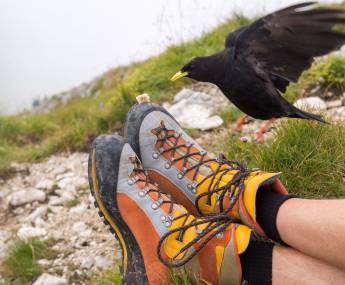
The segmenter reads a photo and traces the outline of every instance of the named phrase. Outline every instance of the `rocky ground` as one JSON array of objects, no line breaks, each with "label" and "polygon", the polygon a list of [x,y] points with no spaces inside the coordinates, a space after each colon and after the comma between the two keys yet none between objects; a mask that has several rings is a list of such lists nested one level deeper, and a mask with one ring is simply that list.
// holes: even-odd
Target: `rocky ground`
[{"label": "rocky ground", "polygon": [[55,259],[51,260],[41,259],[37,261],[44,269],[44,275],[38,278],[33,284],[38,285],[71,284],[79,284],[84,277],[109,268],[115,268],[121,256],[113,236],[105,227],[98,216],[93,203],[93,199],[89,193],[87,177],[87,165],[88,153],[75,153],[71,154],[63,153],[53,156],[38,164],[26,164],[14,165],[15,175],[8,180],[0,182],[0,268],[1,261],[6,255],[13,240],[18,238],[24,240],[32,238],[53,239],[52,249],[57,253]]}]

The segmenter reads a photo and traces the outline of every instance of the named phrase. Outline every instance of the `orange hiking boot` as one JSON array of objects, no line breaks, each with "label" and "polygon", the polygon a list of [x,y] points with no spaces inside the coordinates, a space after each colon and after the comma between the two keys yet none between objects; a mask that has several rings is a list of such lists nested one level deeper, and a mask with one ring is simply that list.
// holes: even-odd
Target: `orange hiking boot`
[{"label": "orange hiking boot", "polygon": [[252,232],[247,226],[235,224],[228,215],[213,215],[209,217],[196,218],[187,212],[185,208],[172,202],[169,196],[162,193],[158,187],[150,182],[146,172],[126,139],[118,136],[100,136],[95,140],[90,154],[89,165],[89,172],[90,188],[100,215],[115,235],[121,245],[123,254],[123,265],[121,269],[123,276],[123,284],[169,284],[171,277],[171,268],[183,266],[193,280],[199,284],[242,284],[242,273],[239,255],[245,252],[252,237]]},{"label": "orange hiking boot", "polygon": [[212,213],[226,213],[253,229],[262,237],[266,236],[261,226],[257,223],[255,202],[258,189],[261,188],[287,195],[288,193],[278,178],[280,173],[269,173],[255,169],[249,170],[242,164],[236,161],[227,160],[222,154],[217,159],[210,155],[191,138],[183,130],[170,114],[164,108],[152,103],[143,103],[133,106],[127,115],[124,132],[136,152],[142,160],[144,166],[152,180],[160,185],[164,190],[169,192],[177,201],[195,215],[206,215]]}]

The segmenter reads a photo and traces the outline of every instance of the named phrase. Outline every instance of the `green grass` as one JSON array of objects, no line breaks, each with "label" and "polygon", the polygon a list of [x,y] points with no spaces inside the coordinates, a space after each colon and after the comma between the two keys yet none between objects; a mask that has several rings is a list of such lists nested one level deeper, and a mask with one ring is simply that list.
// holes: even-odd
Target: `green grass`
[{"label": "green grass", "polygon": [[231,135],[225,144],[221,144],[216,148],[223,149],[227,156],[232,159],[237,159],[244,162],[250,167],[259,167],[264,170],[271,171],[281,171],[283,182],[291,192],[309,198],[332,197],[345,197],[345,186],[344,182],[345,172],[345,146],[344,142],[345,134],[345,126],[340,124],[336,125],[326,125],[318,123],[289,119],[281,124],[276,130],[276,138],[268,141],[262,145],[254,143],[242,143],[237,135]]},{"label": "green grass", "polygon": [[[192,82],[187,79],[174,83],[169,82],[170,77],[194,56],[211,54],[223,48],[224,44],[224,39],[228,32],[233,30],[244,24],[248,23],[248,19],[237,15],[233,20],[221,25],[213,31],[187,43],[171,47],[161,54],[143,62],[124,67],[120,67],[109,72],[103,76],[96,85],[93,93],[100,93],[99,97],[91,96],[87,98],[75,98],[65,105],[61,105],[54,110],[44,114],[35,114],[25,113],[10,117],[0,116],[0,172],[5,172],[13,161],[36,161],[58,151],[65,150],[71,151],[87,149],[93,138],[101,133],[108,133],[120,128],[127,111],[133,103],[136,95],[146,92],[151,96],[152,101],[161,102],[172,99],[175,93],[183,86]],[[106,81],[111,83],[104,86]]]},{"label": "green grass", "polygon": [[171,283],[168,285],[191,285],[193,284],[189,277],[187,272],[183,269],[181,271],[181,268],[178,272],[176,271],[172,271],[171,274]]},{"label": "green grass", "polygon": [[122,280],[121,275],[119,271],[114,269],[110,269],[98,274],[93,276],[91,282],[91,284],[96,285],[120,285],[122,284]]},{"label": "green grass", "polygon": [[308,91],[317,87],[319,88],[318,94],[322,97],[328,97],[328,92],[332,92],[341,96],[345,90],[345,58],[340,56],[330,56],[315,62],[309,70],[305,72],[303,76],[300,81],[300,88]]},{"label": "green grass", "polygon": [[341,56],[333,55],[316,60],[311,67],[311,68],[304,72],[297,83],[290,84],[285,94],[285,96],[290,102],[294,101],[304,94],[310,94],[310,91],[317,89],[317,90],[313,96],[319,96],[326,99],[330,97],[330,93],[332,93],[332,98],[339,97],[344,93],[345,89],[345,58]]},{"label": "green grass", "polygon": [[228,125],[233,123],[240,117],[244,115],[244,113],[239,110],[239,109],[235,107],[232,107],[225,109],[221,111],[220,115],[223,120],[225,125]]},{"label": "green grass", "polygon": [[42,273],[42,268],[37,264],[37,260],[42,258],[47,259],[51,259],[55,258],[56,252],[50,248],[54,242],[53,240],[44,241],[37,239],[31,239],[33,240],[26,241],[18,240],[14,241],[6,258],[4,262],[6,267],[4,275],[5,281],[11,284],[25,284],[33,280],[37,277]]},{"label": "green grass", "polygon": [[77,198],[76,198],[69,200],[65,202],[65,206],[69,208],[71,208],[79,204],[80,202],[81,201]]}]

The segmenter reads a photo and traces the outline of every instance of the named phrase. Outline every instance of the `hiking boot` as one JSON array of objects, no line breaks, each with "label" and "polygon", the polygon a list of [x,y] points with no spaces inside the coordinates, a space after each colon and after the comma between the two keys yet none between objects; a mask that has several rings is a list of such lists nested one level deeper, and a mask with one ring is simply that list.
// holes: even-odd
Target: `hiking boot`
[{"label": "hiking boot", "polygon": [[133,106],[127,115],[124,132],[134,149],[141,159],[152,181],[158,183],[164,190],[169,192],[173,197],[189,211],[195,215],[207,215],[211,213],[226,213],[253,229],[258,235],[266,237],[262,227],[256,222],[255,202],[257,193],[259,188],[278,192],[287,196],[288,193],[278,178],[280,174],[261,171],[257,169],[249,169],[244,165],[236,161],[228,160],[222,155],[216,158],[209,154],[189,136],[183,130],[175,120],[164,108],[152,103],[144,103]]},{"label": "hiking boot", "polygon": [[151,183],[137,156],[126,139],[114,135],[112,136],[101,136],[96,139],[91,150],[89,162],[89,172],[90,188],[100,215],[115,235],[122,248],[123,256],[123,264],[121,271],[123,278],[123,284],[169,284],[171,277],[171,269],[183,266],[186,271],[195,282],[206,284],[242,284],[242,273],[239,254],[245,252],[253,235],[251,230],[247,226],[235,224],[228,215],[215,215],[197,218],[190,214],[183,206],[173,203],[169,195],[165,195],[157,186]]}]

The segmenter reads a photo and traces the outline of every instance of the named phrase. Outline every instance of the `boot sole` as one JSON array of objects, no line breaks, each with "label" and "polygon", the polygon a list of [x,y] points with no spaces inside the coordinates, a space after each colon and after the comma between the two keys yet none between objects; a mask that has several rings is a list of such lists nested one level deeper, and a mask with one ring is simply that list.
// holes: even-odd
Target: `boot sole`
[{"label": "boot sole", "polygon": [[[122,217],[118,207],[116,199],[111,199],[111,196],[116,198],[116,187],[110,191],[103,191],[99,186],[97,177],[96,160],[96,146],[93,146],[89,157],[89,167],[88,165],[90,190],[95,200],[94,205],[98,210],[98,214],[113,235],[119,243],[122,251],[122,264],[120,267],[120,272],[123,277],[122,281],[124,285],[129,285],[140,284],[149,285],[146,273],[143,256],[142,255],[138,243]],[[116,163],[115,168],[116,175],[118,172],[121,150],[126,142],[121,136],[113,136],[119,143],[111,147],[118,149],[114,150],[115,157],[112,157]],[[107,200],[106,194],[110,195]],[[117,175],[115,180],[117,182]]]}]

